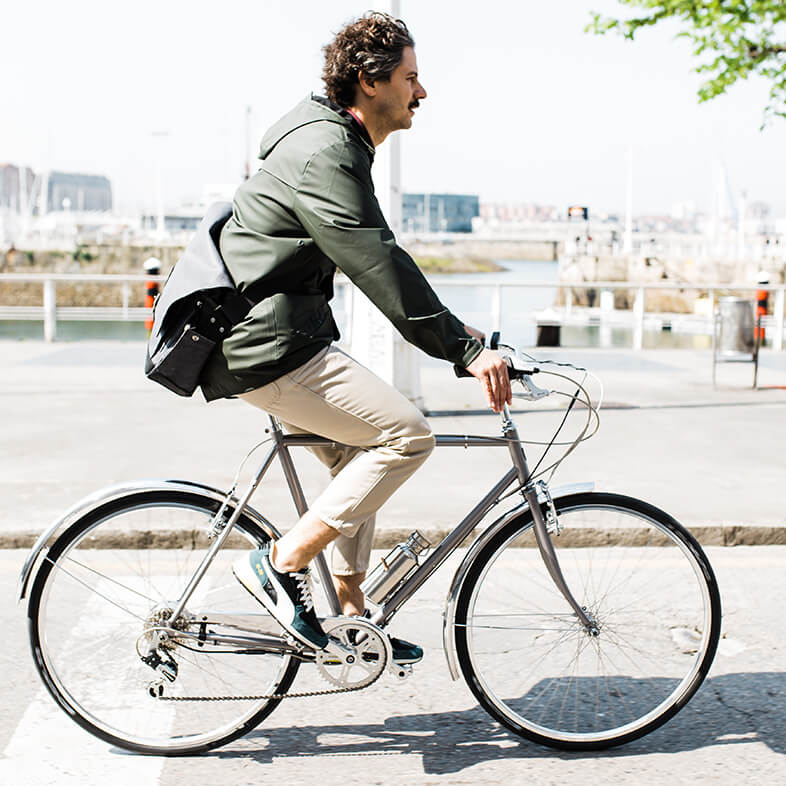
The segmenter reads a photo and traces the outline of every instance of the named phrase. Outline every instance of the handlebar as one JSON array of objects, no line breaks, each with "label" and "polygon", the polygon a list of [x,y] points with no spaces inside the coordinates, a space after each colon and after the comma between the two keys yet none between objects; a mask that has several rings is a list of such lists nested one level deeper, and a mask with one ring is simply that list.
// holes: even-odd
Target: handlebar
[{"label": "handlebar", "polygon": [[[539,373],[539,369],[535,367],[527,369],[514,368],[508,362],[508,375],[511,380],[521,380],[534,374]],[[465,377],[474,378],[472,374],[464,368],[454,364],[454,370],[456,377],[460,378]]]},{"label": "handlebar", "polygon": [[[548,396],[552,391],[539,388],[533,381],[531,377],[540,371],[536,366],[529,367],[517,365],[511,356],[505,356],[508,369],[509,380],[521,380],[526,392],[513,395],[518,397],[533,401]],[[500,343],[500,331],[493,331],[488,347],[493,350],[504,348],[512,351],[519,361],[518,354],[514,348]],[[457,377],[474,377],[466,368],[454,364],[454,372]]]}]

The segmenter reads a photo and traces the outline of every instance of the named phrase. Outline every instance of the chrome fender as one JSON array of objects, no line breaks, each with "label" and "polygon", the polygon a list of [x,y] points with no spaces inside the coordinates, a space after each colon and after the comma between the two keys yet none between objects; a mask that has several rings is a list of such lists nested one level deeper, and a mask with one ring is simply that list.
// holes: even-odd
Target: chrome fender
[{"label": "chrome fender", "polygon": [[[39,558],[45,555],[60,530],[65,528],[95,508],[126,495],[146,491],[180,491],[203,496],[213,501],[222,502],[226,496],[226,492],[204,484],[181,480],[150,480],[127,483],[101,489],[80,500],[57,519],[39,536],[28,555],[21,570],[18,586],[18,601],[25,599],[29,582]],[[247,505],[243,512],[273,538],[278,538],[280,534],[275,527],[254,509]],[[231,502],[236,504],[238,500],[233,496]]]},{"label": "chrome fender", "polygon": [[[451,678],[456,681],[460,675],[455,647],[455,638],[453,633],[457,600],[470,567],[477,555],[496,534],[513,519],[529,509],[529,504],[525,501],[505,513],[488,526],[472,544],[456,572],[447,596],[443,614],[443,646]],[[574,494],[593,491],[595,485],[592,481],[557,486],[549,489],[552,500]],[[541,502],[545,501],[545,496],[539,491],[537,499]]]}]

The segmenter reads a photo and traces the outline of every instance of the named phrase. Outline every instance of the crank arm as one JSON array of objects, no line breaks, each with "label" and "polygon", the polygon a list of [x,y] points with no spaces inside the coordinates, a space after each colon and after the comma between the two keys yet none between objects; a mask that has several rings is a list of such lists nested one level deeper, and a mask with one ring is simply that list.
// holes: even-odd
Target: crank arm
[{"label": "crank arm", "polygon": [[328,637],[328,643],[324,648],[325,652],[337,658],[340,662],[353,663],[357,655],[356,648],[344,645],[336,639],[332,637]]}]

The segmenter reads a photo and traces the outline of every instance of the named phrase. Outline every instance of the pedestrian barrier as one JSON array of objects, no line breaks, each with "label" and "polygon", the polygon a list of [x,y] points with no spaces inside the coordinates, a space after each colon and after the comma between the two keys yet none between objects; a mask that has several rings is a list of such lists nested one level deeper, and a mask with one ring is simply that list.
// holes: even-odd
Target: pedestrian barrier
[{"label": "pedestrian barrier", "polygon": [[[475,320],[492,330],[500,330],[504,318],[510,316],[525,317],[534,325],[542,324],[560,328],[599,326],[601,331],[601,346],[611,345],[611,339],[604,341],[611,328],[622,327],[631,330],[632,349],[642,349],[644,330],[672,329],[712,337],[715,330],[714,306],[720,298],[731,293],[755,293],[759,302],[762,290],[773,297],[772,314],[761,314],[760,326],[771,338],[772,350],[781,351],[784,345],[785,284],[754,285],[714,283],[701,284],[586,281],[582,282],[514,281],[502,276],[484,275],[482,281],[470,275],[436,274],[427,277],[443,301],[453,288],[488,289],[489,295],[482,321]],[[0,321],[17,320],[43,321],[45,340],[56,339],[58,321],[71,320],[118,321],[144,321],[150,318],[150,308],[130,306],[132,290],[165,281],[165,276],[144,275],[30,274],[0,274],[0,282],[36,282],[42,285],[43,294],[41,307],[0,304]],[[107,284],[121,284],[121,304],[117,306],[57,306],[56,286],[60,283],[99,282]],[[644,304],[648,292],[683,292],[686,288],[706,293],[711,307],[706,314],[691,314],[647,311]],[[523,314],[514,306],[503,309],[506,293],[514,304],[516,291],[529,290],[561,291],[560,304]],[[631,309],[616,309],[614,294],[618,292],[633,293]],[[336,293],[345,296],[354,289],[348,279],[338,275],[335,280]],[[574,305],[574,292],[593,294],[593,306]],[[351,318],[346,318],[342,333],[346,341],[351,339]]]}]

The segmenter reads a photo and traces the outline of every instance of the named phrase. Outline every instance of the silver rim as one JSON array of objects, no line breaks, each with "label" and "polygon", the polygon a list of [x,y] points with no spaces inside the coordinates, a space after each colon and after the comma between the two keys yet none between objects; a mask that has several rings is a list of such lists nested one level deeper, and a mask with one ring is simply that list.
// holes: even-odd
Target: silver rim
[{"label": "silver rim", "polygon": [[699,672],[710,644],[712,607],[708,584],[692,551],[657,521],[637,511],[612,505],[591,504],[563,509],[559,516],[566,529],[562,537],[577,543],[595,527],[611,531],[612,546],[560,548],[560,538],[555,539],[562,569],[573,592],[600,623],[600,637],[588,637],[546,574],[535,548],[512,548],[534,541],[531,523],[507,540],[495,552],[474,584],[467,612],[467,644],[471,665],[481,690],[501,715],[534,734],[561,742],[604,743],[636,732],[662,716],[687,692]]},{"label": "silver rim", "polygon": [[[105,734],[131,745],[163,749],[197,748],[230,735],[262,709],[265,701],[197,702],[161,702],[149,696],[147,686],[158,675],[138,657],[135,647],[153,608],[173,602],[194,571],[207,543],[205,533],[212,514],[195,503],[154,501],[134,503],[97,521],[69,545],[52,567],[39,603],[38,622],[42,662],[57,692],[76,714]],[[275,693],[290,663],[289,657],[212,654],[197,646],[194,651],[176,648],[173,654],[180,668],[176,682],[166,686],[167,695],[239,695]],[[234,579],[229,566],[242,551],[225,548],[220,552],[186,608],[193,613],[241,612],[264,629],[274,627],[265,611]],[[181,533],[192,531],[196,549],[136,550],[89,547],[99,527],[104,545],[112,530],[122,534],[130,528],[143,529],[163,528]],[[252,547],[257,542],[237,525],[236,530]]]}]

